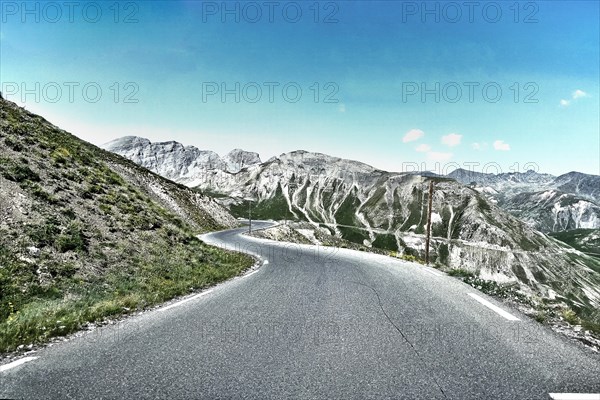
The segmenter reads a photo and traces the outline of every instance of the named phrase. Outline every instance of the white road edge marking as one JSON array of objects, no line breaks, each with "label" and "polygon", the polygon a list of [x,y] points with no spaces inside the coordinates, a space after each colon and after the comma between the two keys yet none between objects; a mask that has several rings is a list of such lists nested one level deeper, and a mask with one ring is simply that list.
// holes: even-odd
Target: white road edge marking
[{"label": "white road edge marking", "polygon": [[518,318],[498,307],[488,301],[477,295],[472,293],[467,293],[468,295],[476,300],[485,306],[502,316],[508,320],[515,321],[519,321],[519,318]]},{"label": "white road edge marking", "polygon": [[172,308],[179,306],[194,299],[201,297],[208,294],[212,292],[214,290],[208,290],[206,291],[198,294],[170,305],[159,309],[161,311],[165,311]]},{"label": "white road edge marking", "polygon": [[241,277],[241,278],[245,278],[254,274],[258,272],[259,270],[257,269],[253,271]]},{"label": "white road edge marking", "polygon": [[437,277],[441,277],[443,275],[439,273],[434,271],[427,268],[424,268],[424,271],[429,273],[429,274],[433,275]]},{"label": "white road edge marking", "polygon": [[593,394],[583,393],[549,393],[549,395],[552,399],[559,400],[600,400],[600,393]]},{"label": "white road edge marking", "polygon": [[5,371],[23,364],[34,360],[38,358],[39,357],[26,357],[21,359],[20,359],[8,364],[0,366],[0,372],[4,372]]},{"label": "white road edge marking", "polygon": [[[201,297],[210,293],[214,290],[212,289],[211,289],[188,298],[180,301],[159,309],[159,311],[165,311],[175,307],[179,306],[197,298]],[[244,278],[249,276],[259,271],[258,269],[242,276],[240,276],[240,278]],[[263,265],[264,265],[268,264],[268,260],[264,260]]]}]

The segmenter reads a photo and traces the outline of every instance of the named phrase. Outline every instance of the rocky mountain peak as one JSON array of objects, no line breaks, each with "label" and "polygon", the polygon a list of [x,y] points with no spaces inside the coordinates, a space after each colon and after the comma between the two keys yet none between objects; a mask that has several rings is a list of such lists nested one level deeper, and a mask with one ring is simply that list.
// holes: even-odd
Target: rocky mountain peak
[{"label": "rocky mountain peak", "polygon": [[227,165],[227,171],[233,173],[237,173],[242,169],[249,166],[260,164],[261,160],[259,154],[255,152],[251,152],[240,149],[234,149],[222,158]]},{"label": "rocky mountain peak", "polygon": [[234,149],[222,158],[215,152],[207,150],[201,150],[194,146],[186,146],[176,141],[152,142],[148,139],[134,136],[126,136],[107,143],[102,146],[106,150],[119,154],[167,178],[181,183],[196,182],[205,179],[207,171],[220,171],[228,173],[237,173],[243,168],[261,163],[258,153],[245,151],[240,149]]}]

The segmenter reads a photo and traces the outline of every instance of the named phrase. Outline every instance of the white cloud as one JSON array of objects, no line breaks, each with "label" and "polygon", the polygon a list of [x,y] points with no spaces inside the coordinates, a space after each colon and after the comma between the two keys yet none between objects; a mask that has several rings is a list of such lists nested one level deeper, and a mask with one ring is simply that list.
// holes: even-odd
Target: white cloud
[{"label": "white cloud", "polygon": [[422,130],[418,129],[410,129],[404,136],[402,140],[405,143],[418,140],[419,139],[424,136],[424,132]]},{"label": "white cloud", "polygon": [[452,153],[440,152],[428,152],[427,155],[428,159],[432,161],[446,161],[452,158],[453,154]]},{"label": "white cloud", "polygon": [[495,140],[493,144],[494,149],[500,151],[509,151],[510,149],[510,145],[502,140]]},{"label": "white cloud", "polygon": [[432,149],[431,148],[428,144],[421,144],[414,149],[418,152],[428,152]]},{"label": "white cloud", "polygon": [[479,151],[480,150],[485,150],[487,147],[488,146],[487,143],[483,142],[484,143],[475,142],[471,144],[472,149]]},{"label": "white cloud", "polygon": [[[582,98],[589,97],[589,94],[584,91],[580,89],[576,89],[578,90],[573,91],[571,95],[572,100],[577,100]],[[563,107],[567,107],[571,105],[571,100],[564,99],[560,99],[560,106]]]},{"label": "white cloud", "polygon": [[338,111],[341,113],[345,113],[346,111],[345,103],[344,105],[343,103],[338,106]]},{"label": "white cloud", "polygon": [[442,137],[442,143],[448,146],[453,147],[459,145],[461,141],[462,137],[463,136],[455,133],[452,133]]}]

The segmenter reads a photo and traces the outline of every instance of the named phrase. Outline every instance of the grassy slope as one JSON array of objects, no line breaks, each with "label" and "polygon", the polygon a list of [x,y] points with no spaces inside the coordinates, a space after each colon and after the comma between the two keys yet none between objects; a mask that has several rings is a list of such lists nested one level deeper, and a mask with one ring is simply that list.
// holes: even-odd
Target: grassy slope
[{"label": "grassy slope", "polygon": [[[278,186],[274,195],[271,199],[264,200],[258,203],[252,201],[251,208],[251,214],[253,219],[261,219],[265,220],[274,219],[293,219],[293,214],[289,211],[288,204],[283,194],[281,186]],[[244,200],[238,204],[232,204],[230,208],[232,214],[237,217],[248,218],[249,206],[248,201]]]},{"label": "grassy slope", "polygon": [[348,194],[337,210],[334,216],[338,224],[347,226],[338,226],[338,230],[342,233],[342,238],[358,244],[363,244],[364,240],[368,240],[369,238],[368,232],[361,228],[361,225],[355,215],[360,205],[360,201],[357,196],[357,191],[354,187]]},{"label": "grassy slope", "polygon": [[[222,223],[197,207],[198,195],[181,186],[165,180],[122,158],[99,149],[53,126],[42,119],[0,98],[0,352],[10,351],[22,344],[41,343],[52,337],[67,334],[90,322],[140,309],[221,281],[241,272],[252,264],[252,259],[243,255],[225,252],[205,245],[194,236],[198,233],[223,227]],[[176,204],[167,204],[152,193],[143,182],[150,182],[169,192]]]},{"label": "grassy slope", "polygon": [[583,252],[595,257],[600,258],[600,240],[591,236],[599,230],[591,229],[576,229],[574,230],[549,233],[549,235]]}]

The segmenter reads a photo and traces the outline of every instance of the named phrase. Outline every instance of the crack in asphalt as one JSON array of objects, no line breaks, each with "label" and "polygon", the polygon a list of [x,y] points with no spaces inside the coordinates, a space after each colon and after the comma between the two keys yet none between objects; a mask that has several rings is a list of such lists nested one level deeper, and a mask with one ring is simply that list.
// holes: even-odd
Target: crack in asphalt
[{"label": "crack in asphalt", "polygon": [[[353,281],[349,281],[352,283],[367,287],[373,291],[377,297],[379,306],[381,310],[390,324],[399,332],[401,336],[409,345],[417,357],[419,361],[420,366],[424,371],[428,372],[427,368],[425,368],[425,364],[421,356],[414,346],[411,342],[402,331],[391,319],[387,313],[384,308],[379,294],[376,289],[368,285],[361,282]],[[448,398],[445,393],[443,389],[432,374],[431,375],[433,381],[446,400]]]}]

